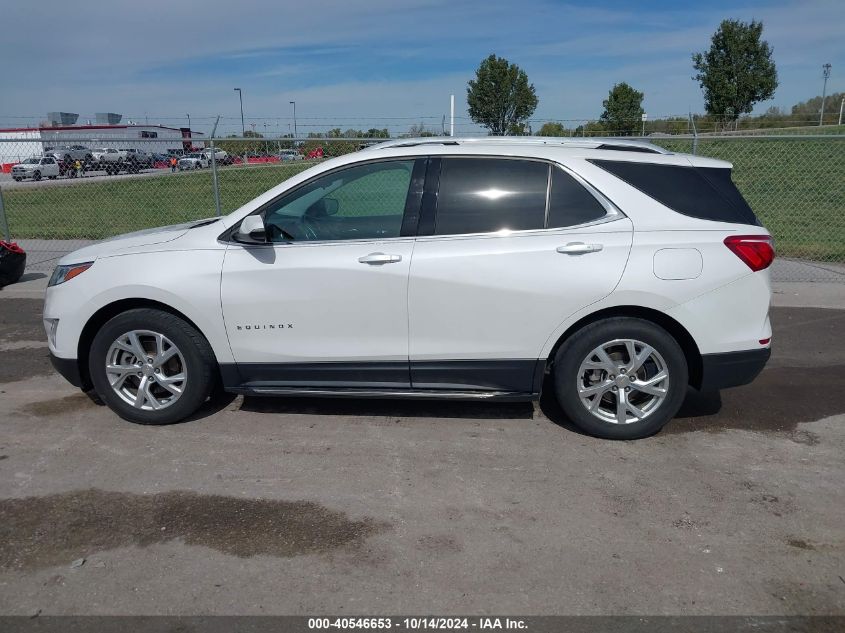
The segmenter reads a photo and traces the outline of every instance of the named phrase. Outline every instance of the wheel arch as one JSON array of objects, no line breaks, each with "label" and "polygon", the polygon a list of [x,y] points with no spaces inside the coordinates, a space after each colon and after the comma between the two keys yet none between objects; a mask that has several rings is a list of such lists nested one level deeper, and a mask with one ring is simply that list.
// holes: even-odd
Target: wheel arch
[{"label": "wheel arch", "polygon": [[77,345],[77,360],[83,390],[92,389],[92,384],[88,364],[90,347],[96,334],[102,326],[112,318],[131,309],[144,308],[158,309],[183,319],[207,340],[207,336],[197,324],[185,314],[169,305],[152,299],[142,298],[126,298],[111,302],[103,306],[91,315],[82,330]]},{"label": "wheel arch", "polygon": [[608,307],[591,313],[583,317],[567,328],[554,344],[546,360],[546,367],[550,369],[557,351],[564,342],[576,332],[585,326],[604,319],[614,317],[626,317],[639,318],[653,323],[665,329],[679,344],[686,358],[689,372],[689,384],[697,388],[701,385],[703,369],[701,353],[693,337],[683,325],[673,318],[658,310],[641,306],[630,305]]}]

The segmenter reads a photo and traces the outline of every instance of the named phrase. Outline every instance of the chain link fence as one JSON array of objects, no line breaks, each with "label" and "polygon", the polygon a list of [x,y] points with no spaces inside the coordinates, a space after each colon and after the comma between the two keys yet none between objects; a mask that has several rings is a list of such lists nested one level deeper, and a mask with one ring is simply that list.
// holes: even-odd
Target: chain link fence
[{"label": "chain link fence", "polygon": [[[364,145],[385,139],[310,138],[298,140],[258,138],[209,140],[114,138],[106,142],[91,138],[67,139],[60,145],[33,138],[0,138],[0,229],[28,251],[28,272],[48,272],[62,255],[94,241],[137,230],[200,219],[229,212],[323,158],[358,150]],[[647,139],[671,151],[692,153],[733,162],[734,180],[760,219],[776,238],[778,257],[773,273],[778,281],[845,281],[845,135],[732,136],[651,136]]]}]

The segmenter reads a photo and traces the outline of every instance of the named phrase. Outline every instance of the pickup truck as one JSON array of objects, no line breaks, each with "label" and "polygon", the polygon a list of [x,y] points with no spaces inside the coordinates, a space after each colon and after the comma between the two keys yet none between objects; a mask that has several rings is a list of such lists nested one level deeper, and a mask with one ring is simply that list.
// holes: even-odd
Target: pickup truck
[{"label": "pickup truck", "polygon": [[95,169],[105,170],[110,175],[116,174],[125,168],[126,157],[127,152],[111,148],[97,148],[91,151],[93,159],[96,164]]},{"label": "pickup truck", "polygon": [[153,161],[152,159],[152,155],[142,150],[127,148],[127,149],[118,150],[125,153],[125,161],[131,163],[133,167],[142,168],[147,168],[151,167]]},{"label": "pickup truck", "polygon": [[201,152],[210,162],[213,152],[215,161],[219,165],[228,165],[232,163],[232,159],[227,152],[216,147],[213,151],[210,147]]},{"label": "pickup truck", "polygon": [[91,149],[80,145],[52,147],[45,149],[45,156],[53,156],[59,162],[69,164],[79,160],[85,164],[90,164],[93,159]]},{"label": "pickup truck", "polygon": [[35,181],[39,181],[42,177],[46,177],[52,180],[60,175],[60,171],[59,164],[53,156],[47,156],[43,157],[34,157],[27,159],[12,167],[11,174],[13,179],[18,182],[26,178],[30,178]]}]

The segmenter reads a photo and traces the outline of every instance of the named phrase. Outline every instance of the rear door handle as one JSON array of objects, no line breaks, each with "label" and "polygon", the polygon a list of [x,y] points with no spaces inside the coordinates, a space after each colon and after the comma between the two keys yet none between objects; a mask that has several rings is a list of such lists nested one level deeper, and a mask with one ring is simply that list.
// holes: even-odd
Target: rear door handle
[{"label": "rear door handle", "polygon": [[600,251],[604,248],[602,244],[588,244],[581,242],[572,242],[565,245],[557,247],[556,250],[558,253],[574,255],[591,253]]},{"label": "rear door handle", "polygon": [[402,261],[402,256],[397,254],[387,254],[379,252],[375,252],[358,258],[359,263],[374,265],[378,265],[390,263],[396,263]]}]

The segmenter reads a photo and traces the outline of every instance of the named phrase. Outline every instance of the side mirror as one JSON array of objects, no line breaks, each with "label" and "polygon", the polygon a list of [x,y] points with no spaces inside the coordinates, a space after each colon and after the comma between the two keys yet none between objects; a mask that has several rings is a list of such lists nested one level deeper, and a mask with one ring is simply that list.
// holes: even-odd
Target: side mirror
[{"label": "side mirror", "polygon": [[325,210],[327,215],[334,215],[338,213],[339,207],[339,203],[337,199],[331,198],[324,198],[323,200],[325,204]]},{"label": "side mirror", "polygon": [[243,219],[234,237],[238,242],[254,244],[261,244],[267,242],[267,235],[265,226],[262,218],[258,215],[250,215]]}]

